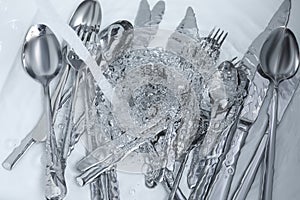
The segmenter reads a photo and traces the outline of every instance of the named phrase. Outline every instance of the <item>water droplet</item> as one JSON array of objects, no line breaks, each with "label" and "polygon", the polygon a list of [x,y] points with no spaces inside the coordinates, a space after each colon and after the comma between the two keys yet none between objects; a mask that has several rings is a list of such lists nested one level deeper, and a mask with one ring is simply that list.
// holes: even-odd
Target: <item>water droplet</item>
[{"label": "water droplet", "polygon": [[230,166],[227,170],[227,172],[231,175],[235,174],[234,173],[234,169],[231,167]]},{"label": "water droplet", "polygon": [[221,124],[217,122],[217,123],[214,124],[214,128],[217,129],[219,129],[221,125]]},{"label": "water droplet", "polygon": [[110,52],[106,52],[105,55],[105,57],[110,58],[111,57],[111,53]]},{"label": "water droplet", "polygon": [[132,187],[129,191],[129,194],[132,196],[134,196],[136,192],[137,191],[133,188]]},{"label": "water droplet", "polygon": [[2,1],[0,1],[0,9],[2,12],[6,12],[8,10],[8,6],[6,2]]},{"label": "water droplet", "polygon": [[61,123],[61,124],[58,125],[59,128],[62,129],[66,126],[65,125]]},{"label": "water droplet", "polygon": [[15,147],[16,147],[19,142],[19,139],[7,139],[5,142],[5,147],[6,145],[7,149],[11,149]]},{"label": "water droplet", "polygon": [[228,166],[230,166],[232,162],[232,159],[229,159],[225,161],[225,165]]},{"label": "water droplet", "polygon": [[13,30],[18,30],[19,28],[18,24],[18,20],[12,20],[11,22],[10,20],[10,25]]},{"label": "water droplet", "polygon": [[153,171],[152,170],[150,165],[148,164],[143,164],[142,169],[142,173],[146,175],[150,173],[149,172]]}]

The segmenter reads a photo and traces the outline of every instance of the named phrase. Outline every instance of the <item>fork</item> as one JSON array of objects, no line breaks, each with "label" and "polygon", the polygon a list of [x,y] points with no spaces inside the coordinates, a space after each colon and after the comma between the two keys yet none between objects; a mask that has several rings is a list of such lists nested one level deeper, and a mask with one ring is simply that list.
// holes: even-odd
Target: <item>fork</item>
[{"label": "fork", "polygon": [[223,29],[222,32],[220,28],[219,27],[216,31],[216,28],[213,28],[208,35],[208,36],[203,38],[200,44],[202,49],[208,52],[209,55],[211,56],[215,55],[217,57],[219,56],[221,47],[228,35],[228,32],[225,32]]},{"label": "fork", "polygon": [[[70,149],[71,150],[73,145],[71,141],[72,139],[72,135],[74,123],[75,103],[77,99],[77,95],[80,81],[84,82],[86,80],[80,80],[83,75],[83,79],[87,78],[86,77],[85,63],[79,58],[72,48],[68,47],[67,46],[66,59],[67,61],[70,66],[75,70],[74,73],[74,77],[75,81],[72,87],[72,90],[70,96],[70,106],[68,112],[69,120],[67,121],[67,125],[65,131],[63,141],[62,153],[62,157],[63,161],[65,161],[70,153]],[[80,39],[82,40],[83,44],[87,47],[89,51],[90,51],[94,50],[91,48],[96,39],[99,32],[99,27],[90,26],[82,25],[77,25],[79,26],[75,27],[75,31]]]}]

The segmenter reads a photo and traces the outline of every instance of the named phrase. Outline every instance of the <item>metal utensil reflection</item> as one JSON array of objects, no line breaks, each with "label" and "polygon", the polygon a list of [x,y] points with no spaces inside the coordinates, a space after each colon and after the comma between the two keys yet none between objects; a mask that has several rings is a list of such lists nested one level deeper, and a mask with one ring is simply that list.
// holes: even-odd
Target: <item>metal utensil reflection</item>
[{"label": "metal utensil reflection", "polygon": [[[101,8],[99,2],[94,0],[85,0],[80,4],[71,16],[69,24],[76,32],[78,36],[86,46],[89,44],[93,37],[97,32],[101,24],[102,16]],[[68,125],[64,135],[64,140],[63,144],[62,157],[66,159],[70,152],[72,144],[70,143],[72,135],[72,128],[76,97],[82,71],[86,71],[82,69],[85,67],[83,62],[79,59],[72,49],[66,46],[67,50],[67,60],[70,65],[66,65],[66,70],[70,70],[71,65],[75,73],[75,80],[74,84],[72,88],[70,100],[71,104],[70,108]]]},{"label": "metal utensil reflection", "polygon": [[[105,69],[108,65],[111,62],[124,51],[128,48],[131,43],[133,36],[133,26],[129,21],[125,20],[121,20],[113,23],[101,31],[99,34],[97,42],[101,45],[101,55],[94,55],[101,68]],[[118,188],[118,184],[117,179],[112,177],[116,176],[116,172],[113,167],[107,172],[100,175],[95,181],[91,183],[91,198],[94,199],[101,194],[104,195],[104,198],[109,199],[113,193],[115,197],[119,195]],[[87,91],[86,95],[88,104],[89,105],[94,97],[95,85],[95,81],[92,75],[88,72],[87,79]],[[93,132],[88,130],[89,134],[87,134],[88,140],[90,144],[88,144],[88,149],[94,150],[98,146],[97,141],[96,137]],[[87,112],[91,109],[88,105],[87,107]],[[88,121],[94,121],[92,120],[88,120],[89,116],[86,116]],[[89,92],[91,89],[92,93]],[[97,52],[92,52],[93,54]]]},{"label": "metal utensil reflection", "polygon": [[60,167],[58,156],[58,152],[55,133],[54,133],[52,116],[51,101],[49,91],[49,84],[54,77],[57,76],[62,66],[62,55],[60,45],[57,39],[51,30],[46,25],[38,24],[31,27],[27,33],[23,47],[22,58],[24,69],[32,78],[42,84],[44,91],[45,110],[47,114],[47,126],[46,153],[47,157],[46,172],[46,199],[61,198],[65,195],[66,188],[63,176],[59,176],[57,173]]},{"label": "metal utensil reflection", "polygon": [[[102,19],[102,14],[101,7],[99,2],[94,0],[85,0],[80,4],[71,16],[69,24],[76,32],[78,36],[82,41],[86,47],[96,45],[96,40],[100,27]],[[75,104],[79,87],[80,78],[83,77],[82,83],[86,85],[84,95],[85,109],[87,113],[88,111],[89,99],[87,95],[88,94],[87,89],[87,69],[84,69],[85,67],[84,63],[79,59],[73,50],[67,47],[68,51],[67,59],[69,63],[73,68],[75,72],[75,82],[72,87],[71,96],[71,106],[69,112],[69,119],[67,128],[65,132],[64,140],[63,145],[63,158],[66,159],[75,145],[72,141],[79,141],[73,139],[73,134],[74,120]],[[91,192],[91,199],[98,199],[98,193],[94,191],[101,189],[98,180],[97,182],[92,183],[90,188]],[[97,59],[100,57],[100,50],[91,48],[92,50],[89,49],[90,53]],[[85,120],[88,120],[88,118],[85,114]]]},{"label": "metal utensil reflection", "polygon": [[239,158],[241,150],[244,144],[249,131],[249,130],[255,122],[258,116],[260,110],[263,105],[268,90],[264,89],[268,86],[269,82],[258,73],[257,72],[257,67],[259,64],[258,56],[263,42],[268,36],[272,30],[279,26],[283,26],[288,24],[291,6],[291,0],[285,0],[273,16],[264,31],[259,34],[251,44],[240,63],[240,67],[245,67],[248,74],[248,78],[250,82],[248,88],[248,94],[246,98],[238,121],[235,129],[232,134],[232,139],[228,143],[227,152],[220,168],[215,176],[215,179],[208,194],[207,199],[218,200],[216,199],[223,200],[227,199],[234,175],[236,170],[237,162]]},{"label": "metal utensil reflection", "polygon": [[266,160],[266,171],[264,184],[263,197],[264,200],[271,200],[272,198],[273,179],[274,173],[275,150],[276,134],[277,125],[278,105],[278,87],[281,81],[283,81],[292,77],[296,74],[299,66],[299,49],[296,38],[291,30],[285,27],[279,27],[272,32],[263,45],[261,51],[260,56],[261,68],[265,75],[267,75],[272,83],[274,84],[273,93],[272,113],[271,120],[271,130],[269,138],[268,145],[266,152],[267,157]]}]

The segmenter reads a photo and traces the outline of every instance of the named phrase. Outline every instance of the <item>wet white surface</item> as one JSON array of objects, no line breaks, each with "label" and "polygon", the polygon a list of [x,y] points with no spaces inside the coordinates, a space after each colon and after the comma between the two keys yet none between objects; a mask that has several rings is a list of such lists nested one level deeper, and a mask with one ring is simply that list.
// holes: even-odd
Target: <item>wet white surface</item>
[{"label": "wet white surface", "polygon": [[[24,35],[31,24],[44,21],[40,18],[36,18],[37,5],[35,0],[20,1],[16,0],[0,0],[0,59],[1,63],[0,84],[0,161],[2,162],[23,137],[33,128],[41,113],[41,92],[40,85],[32,80],[23,70],[21,66],[20,50]],[[185,1],[175,0],[166,0],[166,12],[160,28],[167,30],[174,30],[184,16],[186,7],[192,6],[195,10],[199,28],[201,33],[206,35],[210,29],[216,26],[229,32],[229,36],[223,48],[229,51],[228,56],[234,54],[241,58],[251,42],[264,28],[280,4],[282,0],[217,0],[213,1],[205,0],[189,0]],[[278,129],[276,164],[274,192],[274,200],[296,200],[300,199],[300,153],[300,125],[298,121],[300,114],[300,90],[298,89],[295,96],[284,117]],[[43,179],[44,167],[42,163],[43,157],[43,144],[33,146],[11,172],[7,171],[0,167],[0,200],[17,200],[24,199],[39,200],[43,199]],[[165,199],[165,192],[163,187],[159,186],[153,190],[144,188],[143,175],[120,173],[120,188],[122,199],[127,200],[142,200]],[[119,0],[114,2],[106,0],[101,0],[103,15],[103,28],[118,19],[126,19],[133,22],[140,0]],[[77,173],[73,168],[77,160],[84,155],[84,150],[81,144],[78,144],[68,162],[67,177],[69,193],[66,200],[88,199],[89,191],[88,187],[81,188],[76,185],[74,178]],[[80,1],[76,0],[51,0],[52,5],[60,15],[56,20],[61,20],[67,23],[69,17]],[[289,25],[300,42],[300,1],[293,0],[292,14]],[[247,140],[247,144],[258,143],[260,138],[259,124],[255,124],[257,128],[252,129]],[[251,200],[258,200],[258,190],[260,186],[259,178],[257,178],[248,197]],[[254,151],[246,145],[241,156],[241,161],[249,159],[249,154]],[[150,0],[150,5],[154,5],[156,1]],[[237,174],[241,174],[241,170],[237,170]],[[236,179],[232,185],[236,186]],[[227,54],[223,53],[225,58]]]}]

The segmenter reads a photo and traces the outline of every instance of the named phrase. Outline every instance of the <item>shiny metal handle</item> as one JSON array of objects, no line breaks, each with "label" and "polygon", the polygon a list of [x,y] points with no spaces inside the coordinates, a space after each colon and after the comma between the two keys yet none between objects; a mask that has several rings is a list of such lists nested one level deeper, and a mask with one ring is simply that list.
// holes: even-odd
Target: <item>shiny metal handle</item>
[{"label": "shiny metal handle", "polygon": [[70,106],[68,114],[69,120],[68,118],[67,124],[67,128],[65,129],[63,141],[62,154],[62,159],[65,160],[66,160],[70,152],[71,146],[72,146],[71,142],[72,140],[72,136],[74,124],[75,104],[76,106],[77,93],[80,80],[80,73],[79,71],[75,71],[75,82],[72,88],[70,100]]},{"label": "shiny metal handle", "polygon": [[[114,159],[119,156],[123,154],[127,154],[131,152],[147,141],[147,139],[141,138],[137,139],[133,139],[125,134],[120,135],[122,136],[117,137],[113,140],[97,148],[88,154],[82,159],[76,163],[76,168],[81,172],[87,171],[90,168],[101,163],[104,163],[111,158],[114,157]],[[127,146],[121,145],[120,141],[127,143]]]},{"label": "shiny metal handle", "polygon": [[95,181],[90,184],[91,188],[91,199],[96,200],[120,200],[120,196],[119,185],[117,178],[117,173],[115,167],[117,166],[113,166],[111,169],[101,174]]},{"label": "shiny metal handle", "polygon": [[47,130],[48,132],[46,140],[46,176],[45,197],[49,200],[61,200],[65,197],[66,193],[66,187],[64,177],[62,172],[61,171],[61,164],[58,151],[56,138],[54,130],[53,123],[50,94],[49,91],[49,85],[45,85],[44,88],[45,108],[45,112],[47,115]]},{"label": "shiny metal handle", "polygon": [[117,149],[116,152],[110,154],[104,161],[95,163],[94,165],[90,166],[87,170],[77,177],[76,176],[77,183],[81,186],[83,186],[94,181],[97,177],[110,168],[116,163],[124,158],[133,151],[137,149],[141,145],[146,142],[145,139],[137,139],[128,144],[125,149],[121,148]]},{"label": "shiny metal handle", "polygon": [[116,165],[115,165],[106,173],[107,175],[107,185],[108,199],[106,200],[120,200],[119,182],[118,182],[116,169]]},{"label": "shiny metal handle", "polygon": [[278,87],[274,85],[273,96],[272,112],[271,121],[271,127],[269,139],[268,144],[266,151],[266,168],[264,180],[263,196],[263,200],[272,200],[273,185],[274,171],[275,152],[276,134],[277,125],[278,105]]},{"label": "shiny metal handle", "polygon": [[235,172],[237,161],[239,157],[241,148],[244,144],[246,138],[250,127],[250,124],[245,123],[243,122],[238,123],[238,125],[237,130],[234,135],[231,144],[231,148],[226,155],[226,156],[222,164],[221,168],[217,174],[211,188],[209,193],[207,199],[214,200],[226,200],[228,196],[233,176]]},{"label": "shiny metal handle", "polygon": [[100,175],[94,182],[90,183],[90,194],[91,200],[109,200],[106,188],[106,180],[107,176],[106,173],[104,173]]},{"label": "shiny metal handle", "polygon": [[[170,174],[166,173],[164,177],[165,179],[165,185],[166,189],[170,191],[170,193],[172,189],[175,181],[173,175],[173,173],[171,172],[168,173]],[[183,193],[180,187],[178,187],[176,191],[176,193],[174,199],[179,200],[187,200],[187,199]]]},{"label": "shiny metal handle", "polygon": [[[22,157],[27,150],[36,142],[40,142],[46,138],[46,134],[47,134],[44,129],[45,113],[43,113],[36,125],[26,136],[21,142],[9,155],[4,161],[2,164],[3,168],[8,169],[6,170],[11,170],[14,166]],[[66,82],[69,72],[69,67],[66,67],[65,70],[62,75],[51,98],[51,105],[53,109],[52,110],[54,114],[53,118],[55,119],[55,114],[57,110],[60,106],[60,101],[62,96],[62,92]],[[33,139],[33,135],[38,135],[41,140],[35,141],[37,140]]]},{"label": "shiny metal handle", "polygon": [[85,185],[94,181],[104,172],[109,168],[109,165],[103,166],[99,164],[95,166],[94,166],[83,173],[77,177],[76,176],[76,180],[79,186],[85,186]]},{"label": "shiny metal handle", "polygon": [[264,155],[265,150],[268,139],[268,134],[264,134],[258,147],[256,151],[245,172],[232,198],[230,199],[237,200],[242,200],[246,199],[248,193],[250,189],[257,172],[258,169],[261,163],[262,159]]},{"label": "shiny metal handle", "polygon": [[189,153],[191,152],[187,151],[184,156],[184,159],[182,160],[176,176],[176,177],[172,186],[172,188],[168,198],[169,200],[173,200],[175,198],[177,191],[177,190],[179,187],[180,181],[182,176],[187,162],[189,157]]},{"label": "shiny metal handle", "polygon": [[66,65],[62,75],[60,78],[59,82],[58,82],[54,91],[51,97],[51,103],[53,115],[53,120],[54,118],[55,120],[57,111],[61,105],[62,97],[63,97],[63,93],[67,80],[69,76],[70,70],[70,66],[68,65]]},{"label": "shiny metal handle", "polygon": [[16,147],[4,161],[2,164],[3,168],[4,168],[7,170],[11,170],[13,167],[17,162],[30,147],[31,145],[35,143],[35,142],[32,137],[30,132],[21,142],[19,146]]},{"label": "shiny metal handle", "polygon": [[203,170],[203,174],[202,174],[197,182],[196,186],[193,190],[191,194],[189,199],[192,200],[205,200],[207,199],[206,196],[209,191],[210,187],[209,187],[215,172],[215,170],[219,161],[218,157],[214,157],[216,158],[209,158],[208,161],[209,163],[206,164],[204,169]]}]

